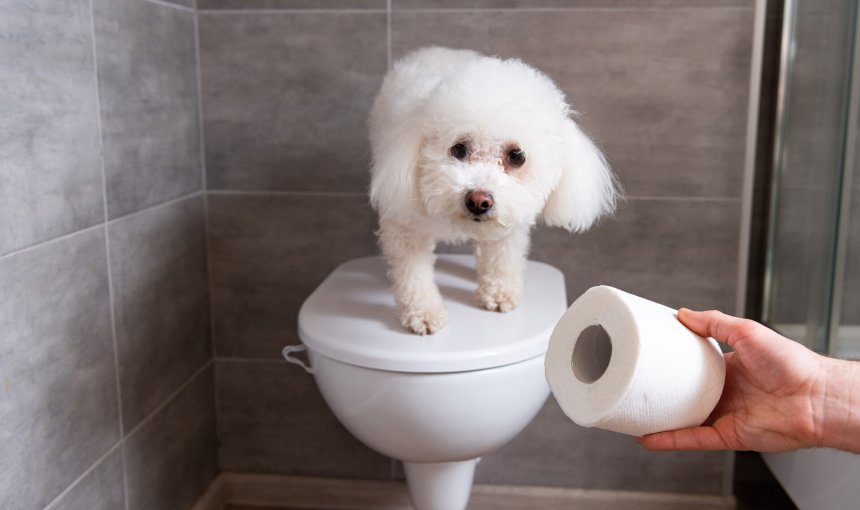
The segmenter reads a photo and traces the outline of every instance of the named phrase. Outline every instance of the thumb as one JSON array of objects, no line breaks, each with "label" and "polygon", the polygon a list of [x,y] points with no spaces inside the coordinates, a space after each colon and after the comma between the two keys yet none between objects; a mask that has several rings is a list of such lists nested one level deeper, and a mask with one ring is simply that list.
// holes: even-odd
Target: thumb
[{"label": "thumb", "polygon": [[703,337],[712,337],[717,340],[729,344],[733,349],[742,338],[749,336],[751,329],[761,325],[750,320],[731,316],[715,310],[700,312],[682,308],[678,312],[678,319],[690,330]]}]

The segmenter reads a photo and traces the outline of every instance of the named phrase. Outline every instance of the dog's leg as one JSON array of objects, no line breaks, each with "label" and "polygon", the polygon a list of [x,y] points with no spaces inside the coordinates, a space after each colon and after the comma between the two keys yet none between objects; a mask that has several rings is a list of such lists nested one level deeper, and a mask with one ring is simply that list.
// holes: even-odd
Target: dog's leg
[{"label": "dog's leg", "polygon": [[419,335],[432,334],[439,330],[447,321],[447,312],[438,288],[433,280],[435,239],[403,225],[383,222],[380,229],[380,244],[388,265],[388,275],[391,282],[398,314],[403,326]]},{"label": "dog's leg", "polygon": [[482,305],[487,309],[493,311],[506,312],[515,309],[522,296],[524,288],[524,278],[530,241],[529,228],[522,228],[513,232],[506,237],[496,241],[475,241],[475,253],[477,265],[478,283],[478,297]]}]

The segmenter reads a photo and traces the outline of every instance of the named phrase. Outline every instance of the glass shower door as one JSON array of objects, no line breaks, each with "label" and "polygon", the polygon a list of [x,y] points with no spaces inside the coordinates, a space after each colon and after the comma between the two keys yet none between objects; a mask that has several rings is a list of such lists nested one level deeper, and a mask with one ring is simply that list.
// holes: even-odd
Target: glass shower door
[{"label": "glass shower door", "polygon": [[829,345],[828,351],[831,355],[843,358],[860,359],[860,124],[858,118],[860,79],[856,79],[860,71],[855,60],[855,81],[852,88],[852,101],[847,128],[847,141],[844,170],[834,272],[833,299]]},{"label": "glass shower door", "polygon": [[[857,0],[785,0],[777,137],[775,146],[764,310],[765,322],[785,335],[823,353],[844,358],[860,358],[860,127],[858,121],[860,106],[860,67],[856,40]],[[860,470],[860,456],[828,449],[815,448],[762,456],[799,509],[854,508],[860,496],[856,473]]]},{"label": "glass shower door", "polygon": [[[856,322],[860,334],[860,266],[846,262],[852,257],[860,263],[860,196],[855,203],[858,217],[856,245],[849,248],[839,240],[845,226],[840,221],[846,165],[858,140],[852,139],[848,144],[849,128],[857,118],[849,119],[852,106],[852,77],[854,51],[856,0],[825,1],[786,1],[776,143],[774,155],[775,165],[771,197],[770,231],[765,286],[764,319],[771,327],[819,352],[829,352],[832,345],[842,344],[831,340],[834,318],[841,316]],[[844,291],[839,297],[836,279],[839,272],[856,276],[856,284],[841,286]]]}]

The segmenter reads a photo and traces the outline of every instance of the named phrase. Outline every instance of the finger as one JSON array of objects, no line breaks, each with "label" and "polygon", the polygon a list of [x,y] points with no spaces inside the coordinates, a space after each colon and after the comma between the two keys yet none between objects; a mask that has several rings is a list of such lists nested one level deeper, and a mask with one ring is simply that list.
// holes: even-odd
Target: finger
[{"label": "finger", "polygon": [[678,312],[678,319],[693,332],[705,337],[712,337],[717,340],[729,344],[733,349],[742,339],[752,336],[753,330],[763,326],[751,320],[731,316],[715,310],[700,312],[682,308]]},{"label": "finger", "polygon": [[702,426],[650,434],[636,440],[646,449],[658,451],[677,450],[722,450],[731,449],[719,433],[712,427]]}]

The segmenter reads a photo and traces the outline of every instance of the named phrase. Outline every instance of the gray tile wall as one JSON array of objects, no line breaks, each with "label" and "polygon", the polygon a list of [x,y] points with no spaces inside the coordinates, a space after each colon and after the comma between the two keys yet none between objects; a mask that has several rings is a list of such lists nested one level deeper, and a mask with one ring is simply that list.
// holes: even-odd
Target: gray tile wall
[{"label": "gray tile wall", "polygon": [[0,307],[0,355],[3,395],[0,405],[0,421],[3,425],[0,453],[5,466],[17,467],[0,471],[0,508],[42,508],[119,440],[118,409],[111,329],[105,236],[102,227],[0,258],[0,287],[4,290]]},{"label": "gray tile wall", "polygon": [[110,510],[124,508],[125,500],[123,477],[123,463],[121,449],[117,444],[100,462],[97,462],[80,480],[69,487],[68,491],[55,500],[46,510]]},{"label": "gray tile wall", "polygon": [[295,316],[303,300],[337,265],[349,259],[376,253],[375,220],[365,197],[369,152],[365,129],[366,115],[388,65],[386,12],[355,10],[357,6],[342,5],[350,10],[204,11],[199,15],[201,73],[211,242],[213,335],[218,359],[216,381],[219,400],[220,467],[226,470],[383,479],[391,478],[392,462],[371,451],[349,435],[330,415],[310,378],[279,363],[282,346],[298,342]]},{"label": "gray tile wall", "polygon": [[234,360],[218,360],[216,367],[216,377],[219,387],[219,407],[220,467],[227,471],[355,478],[388,479],[391,475],[391,460],[361,445],[339,422],[328,409],[311,376],[295,366],[275,360],[269,362]]},{"label": "gray tile wall", "polygon": [[97,224],[103,218],[103,199],[99,149],[97,98],[94,82],[95,63],[92,48],[89,0],[73,0],[59,3],[48,0],[18,1],[0,3],[0,68],[3,72],[3,85],[0,89],[0,152],[0,255]]},{"label": "gray tile wall", "polygon": [[[279,347],[296,342],[295,319],[302,300],[340,261],[377,252],[373,235],[375,219],[366,202],[368,148],[363,120],[389,60],[428,43],[464,47],[524,59],[553,76],[582,115],[582,126],[600,142],[629,195],[617,215],[585,235],[573,236],[552,228],[536,231],[532,256],[565,270],[571,300],[592,284],[608,283],[674,306],[735,310],[742,183],[754,9],[752,0],[718,0],[692,3],[669,0],[556,2],[391,0],[391,13],[370,2],[335,2],[310,8],[305,2],[200,0],[200,57],[211,241],[210,262],[220,439],[219,460],[223,470],[382,479],[402,476],[400,470],[350,438],[332,418],[307,374],[279,362]],[[509,446],[485,458],[477,470],[482,483],[557,485],[571,487],[717,493],[725,491],[729,457],[722,453],[657,454],[643,451],[628,437],[573,426],[551,399],[532,425]]]},{"label": "gray tile wall", "polygon": [[[647,8],[690,7],[691,3],[687,0],[649,0],[645,2],[638,0],[392,0],[393,9],[497,9],[514,8],[521,9],[530,8],[535,9],[596,8]],[[741,6],[746,7],[750,5],[749,0],[696,0],[695,7],[720,7]]]},{"label": "gray tile wall", "polygon": [[169,395],[212,357],[209,329],[206,246],[202,197],[197,196],[118,220],[109,226],[112,258],[111,263],[120,382],[124,392],[123,423],[125,430],[131,430]]},{"label": "gray tile wall", "polygon": [[187,508],[217,472],[212,352],[210,341],[205,222],[196,63],[195,16],[187,1],[173,5],[142,0],[74,0],[59,2],[14,0],[0,3],[0,70],[4,77],[0,97],[0,332],[0,508],[14,510]]},{"label": "gray tile wall", "polygon": [[369,150],[363,135],[366,116],[387,65],[385,12],[273,14],[203,14],[200,19],[201,67],[205,122],[207,178],[209,189],[362,192],[366,183]]},{"label": "gray tile wall", "polygon": [[214,314],[214,337],[218,356],[224,358],[280,359],[280,351],[286,343],[298,343],[296,312],[304,300],[335,266],[350,259],[375,253],[376,241],[372,233],[375,227],[375,218],[366,205],[365,196],[357,194],[327,195],[313,194],[239,195],[218,193],[209,196],[212,275],[212,299]]},{"label": "gray tile wall", "polygon": [[274,9],[310,9],[314,10],[321,9],[385,9],[387,0],[198,0],[198,9],[209,10]]},{"label": "gray tile wall", "polygon": [[105,175],[106,179],[108,215],[113,218],[200,190],[202,179],[194,25],[194,12],[170,8],[150,2],[137,0],[94,0],[95,32],[98,66]]},{"label": "gray tile wall", "polygon": [[128,435],[125,446],[126,452],[128,495],[127,510],[181,510],[189,508],[217,473],[215,417],[215,407],[212,400],[214,394],[212,363],[207,363],[173,398],[168,400],[161,410],[151,416],[150,421]]},{"label": "gray tile wall", "polygon": [[[0,171],[0,287],[15,298],[0,300],[0,330],[15,332],[0,338],[0,419],[11,424],[0,437],[0,456],[27,470],[0,471],[0,508],[187,508],[218,468],[242,471],[381,479],[402,477],[398,465],[357,443],[329,413],[309,375],[279,361],[279,347],[296,342],[295,319],[302,300],[340,262],[375,252],[375,219],[364,194],[369,154],[363,122],[390,60],[424,44],[445,44],[523,58],[553,76],[583,116],[582,125],[601,143],[629,195],[617,215],[581,237],[546,228],[535,233],[532,257],[564,269],[571,299],[593,284],[608,283],[674,306],[734,310],[743,150],[753,16],[752,1],[601,0],[522,2],[515,0],[391,0],[348,0],[309,2],[302,0],[200,0],[194,1],[74,0],[60,6],[12,1],[0,7],[0,67],[10,79],[0,103]],[[725,454],[647,453],[623,436],[575,427],[550,399],[532,425],[503,450],[485,458],[478,471],[479,482],[710,493],[722,492],[727,474]]]}]

